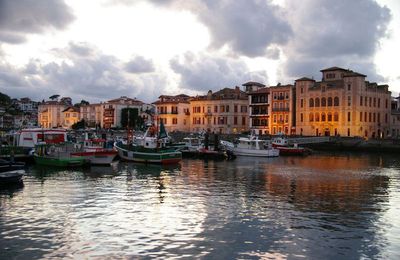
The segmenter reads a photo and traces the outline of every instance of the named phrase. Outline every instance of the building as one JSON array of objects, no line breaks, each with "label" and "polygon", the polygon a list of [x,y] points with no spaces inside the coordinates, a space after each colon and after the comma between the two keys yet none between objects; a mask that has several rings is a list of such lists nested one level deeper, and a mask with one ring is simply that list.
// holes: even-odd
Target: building
[{"label": "building", "polygon": [[46,101],[39,104],[38,109],[38,124],[40,127],[47,128],[51,128],[62,127],[64,122],[63,114],[62,113],[67,107],[65,104],[55,100],[51,100],[53,101]]},{"label": "building", "polygon": [[390,134],[389,122],[391,93],[388,89],[388,85],[380,85],[366,81],[366,75],[361,74],[350,70],[337,67],[333,67],[321,70],[322,74],[322,80],[317,82],[313,79],[303,77],[295,81],[296,111],[296,133],[301,135],[328,136],[338,135],[345,136],[362,136],[367,138],[384,137]]},{"label": "building", "polygon": [[245,92],[241,91],[239,87],[232,88],[225,88],[214,93],[210,90],[205,96],[197,96],[190,99],[190,125],[191,123],[190,131],[195,132],[208,131],[218,133],[238,133],[250,130],[249,129],[248,114],[248,97]]},{"label": "building", "polygon": [[89,104],[87,105],[81,105],[79,109],[80,120],[84,120],[86,125],[86,126],[94,128],[96,127],[100,127],[101,126],[102,112],[102,104]]},{"label": "building", "polygon": [[159,120],[162,121],[167,131],[171,132],[174,131],[179,131],[190,132],[190,103],[189,101],[190,97],[184,94],[180,94],[175,96],[161,95],[157,101],[153,103],[155,105]]},{"label": "building", "polygon": [[264,87],[256,88],[249,88],[250,86],[246,83],[242,85],[245,86],[248,93],[249,113],[249,127],[253,134],[261,135],[270,133],[270,89],[264,85],[261,85]]},{"label": "building", "polygon": [[392,97],[391,108],[390,124],[391,132],[390,130],[391,135],[389,135],[393,138],[400,138],[400,96],[397,97],[393,98]]},{"label": "building", "polygon": [[80,119],[80,115],[79,117],[80,112],[79,108],[73,106],[69,106],[71,107],[67,107],[64,111],[63,109],[62,114],[63,122],[62,127],[67,129],[71,129],[73,125],[79,121]]},{"label": "building", "polygon": [[26,127],[30,128],[34,127],[38,125],[38,106],[39,102],[33,101],[30,98],[26,97],[15,101],[15,103],[18,109],[22,111],[24,116],[19,121],[15,123],[17,128],[20,127]]},{"label": "building", "polygon": [[142,111],[143,113],[143,106],[146,106],[142,101],[135,99],[129,98],[125,96],[116,99],[110,100],[106,102],[101,104],[101,108],[102,114],[100,125],[104,128],[113,128],[124,127],[121,123],[121,115],[122,109],[127,108],[138,108],[138,117]]},{"label": "building", "polygon": [[270,133],[274,135],[279,134],[286,134],[284,135],[294,134],[295,131],[293,113],[293,85],[282,85],[278,84],[277,86],[270,86],[271,107],[271,111],[270,113],[271,117],[270,124]]}]

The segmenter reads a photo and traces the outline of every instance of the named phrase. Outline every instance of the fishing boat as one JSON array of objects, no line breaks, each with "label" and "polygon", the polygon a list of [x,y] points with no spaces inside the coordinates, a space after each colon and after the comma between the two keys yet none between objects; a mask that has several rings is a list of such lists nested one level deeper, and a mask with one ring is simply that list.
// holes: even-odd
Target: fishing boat
[{"label": "fishing boat", "polygon": [[154,126],[150,126],[145,132],[144,136],[135,138],[132,142],[128,142],[128,144],[124,144],[121,142],[116,142],[114,146],[118,152],[118,154],[122,160],[145,163],[168,164],[175,164],[181,161],[182,157],[182,153],[174,148],[167,147],[168,140],[168,136],[166,132],[165,127],[161,121],[159,132]]},{"label": "fishing boat", "polygon": [[297,143],[292,144],[294,145],[289,144],[289,140],[287,138],[281,137],[277,137],[272,140],[272,146],[279,150],[281,155],[306,155],[310,153],[310,150],[306,148],[302,147],[299,147]]},{"label": "fishing boat", "polygon": [[118,154],[117,150],[105,148],[106,140],[101,138],[88,138],[86,134],[86,137],[81,148],[77,151],[71,152],[71,157],[81,157],[85,158],[90,161],[91,165],[110,165]]},{"label": "fishing boat", "polygon": [[39,143],[36,147],[34,155],[34,159],[36,164],[41,165],[63,167],[71,167],[84,166],[89,164],[89,161],[84,157],[71,156],[70,149],[68,144],[50,145],[43,143]]},{"label": "fishing boat", "polygon": [[235,155],[240,156],[266,157],[275,157],[279,156],[279,150],[274,148],[269,144],[255,136],[248,137],[240,137],[237,144],[227,141],[221,140],[220,143],[225,149],[232,151]]}]

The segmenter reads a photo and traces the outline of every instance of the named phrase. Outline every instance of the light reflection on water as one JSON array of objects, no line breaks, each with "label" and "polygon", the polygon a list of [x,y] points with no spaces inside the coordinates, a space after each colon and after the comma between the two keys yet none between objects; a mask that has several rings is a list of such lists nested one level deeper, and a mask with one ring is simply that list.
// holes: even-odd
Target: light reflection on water
[{"label": "light reflection on water", "polygon": [[240,157],[232,162],[206,162],[198,160],[184,160],[180,165],[171,167],[150,166],[120,162],[110,167],[93,167],[89,169],[68,171],[51,168],[32,167],[24,181],[24,187],[0,191],[0,244],[1,258],[41,258],[64,257],[68,258],[99,257],[129,258],[146,257],[176,258],[183,257],[230,259],[267,257],[276,258],[400,258],[400,252],[400,184],[399,177],[400,161],[395,156],[332,154],[320,154],[307,157],[287,157],[264,159]]}]

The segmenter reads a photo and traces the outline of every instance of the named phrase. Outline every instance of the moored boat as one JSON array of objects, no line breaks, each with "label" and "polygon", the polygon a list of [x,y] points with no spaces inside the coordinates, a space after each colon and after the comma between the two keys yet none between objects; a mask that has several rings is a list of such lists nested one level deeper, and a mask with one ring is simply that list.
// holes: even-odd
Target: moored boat
[{"label": "moored boat", "polygon": [[220,143],[225,149],[232,151],[235,155],[240,156],[266,157],[275,157],[279,156],[279,150],[272,147],[263,140],[259,139],[255,136],[248,137],[243,137],[239,138],[238,142],[235,146],[232,142],[221,140]]},{"label": "moored boat", "polygon": [[114,146],[118,152],[118,154],[122,160],[145,163],[168,164],[175,164],[180,162],[182,158],[182,153],[174,148],[167,147],[167,140],[168,136],[162,123],[160,124],[160,130],[157,136],[156,129],[153,127],[149,127],[146,132],[144,136],[139,138],[133,143],[124,144],[121,142],[116,142]]},{"label": "moored boat", "polygon": [[89,161],[84,157],[73,157],[68,150],[65,145],[60,145],[56,146],[43,144],[38,144],[35,151],[34,156],[35,163],[39,165],[51,166],[64,167],[71,167],[84,166],[89,164]]},{"label": "moored boat", "polygon": [[310,150],[306,148],[302,147],[299,147],[296,143],[292,145],[289,144],[289,140],[283,137],[277,137],[272,140],[272,146],[279,150],[281,155],[306,155],[310,153]]},{"label": "moored boat", "polygon": [[95,165],[110,165],[118,154],[117,150],[104,148],[106,140],[99,138],[95,138],[89,139],[87,137],[83,144],[81,151],[71,152],[71,157],[81,157],[85,158],[90,161],[90,164]]},{"label": "moored boat", "polygon": [[0,172],[3,172],[17,170],[21,170],[25,167],[25,163],[21,162],[14,162],[2,159],[0,159]]},{"label": "moored boat", "polygon": [[14,184],[22,183],[22,179],[25,173],[25,171],[23,170],[14,170],[10,171],[0,172],[0,186],[4,186]]}]

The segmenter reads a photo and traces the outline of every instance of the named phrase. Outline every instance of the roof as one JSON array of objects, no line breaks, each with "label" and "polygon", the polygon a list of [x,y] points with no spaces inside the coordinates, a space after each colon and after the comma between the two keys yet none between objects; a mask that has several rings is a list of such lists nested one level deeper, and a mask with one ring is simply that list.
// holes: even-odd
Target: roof
[{"label": "roof", "polygon": [[251,81],[247,82],[241,85],[244,86],[254,86],[265,87],[265,85],[261,83],[257,82],[256,82]]},{"label": "roof", "polygon": [[239,87],[234,87],[236,88],[224,88],[214,93],[213,94],[210,90],[207,95],[193,97],[189,100],[204,100],[208,99],[215,100],[222,100],[220,99],[227,100],[231,99],[229,100],[247,99],[247,95],[245,91],[241,91]]},{"label": "roof", "polygon": [[110,100],[105,103],[109,103],[126,104],[131,104],[142,105],[143,103],[142,101],[135,99],[129,98],[125,96],[122,96],[122,97]]},{"label": "roof", "polygon": [[333,66],[335,67],[325,68],[327,69],[320,70],[320,72],[331,71],[341,70],[342,71],[347,71],[349,70],[345,69],[339,67]]},{"label": "roof", "polygon": [[79,109],[75,107],[68,107],[61,112],[68,112],[66,111],[71,112],[79,112]]},{"label": "roof", "polygon": [[343,77],[351,77],[356,76],[367,77],[366,75],[356,72],[349,70],[347,70],[345,74],[344,73]]},{"label": "roof", "polygon": [[303,77],[301,78],[294,81],[314,81],[316,80],[307,77]]},{"label": "roof", "polygon": [[252,94],[263,94],[271,92],[269,91],[271,90],[267,87],[263,87],[265,88],[261,88],[257,90],[253,91],[252,90],[249,94],[251,95]]}]

